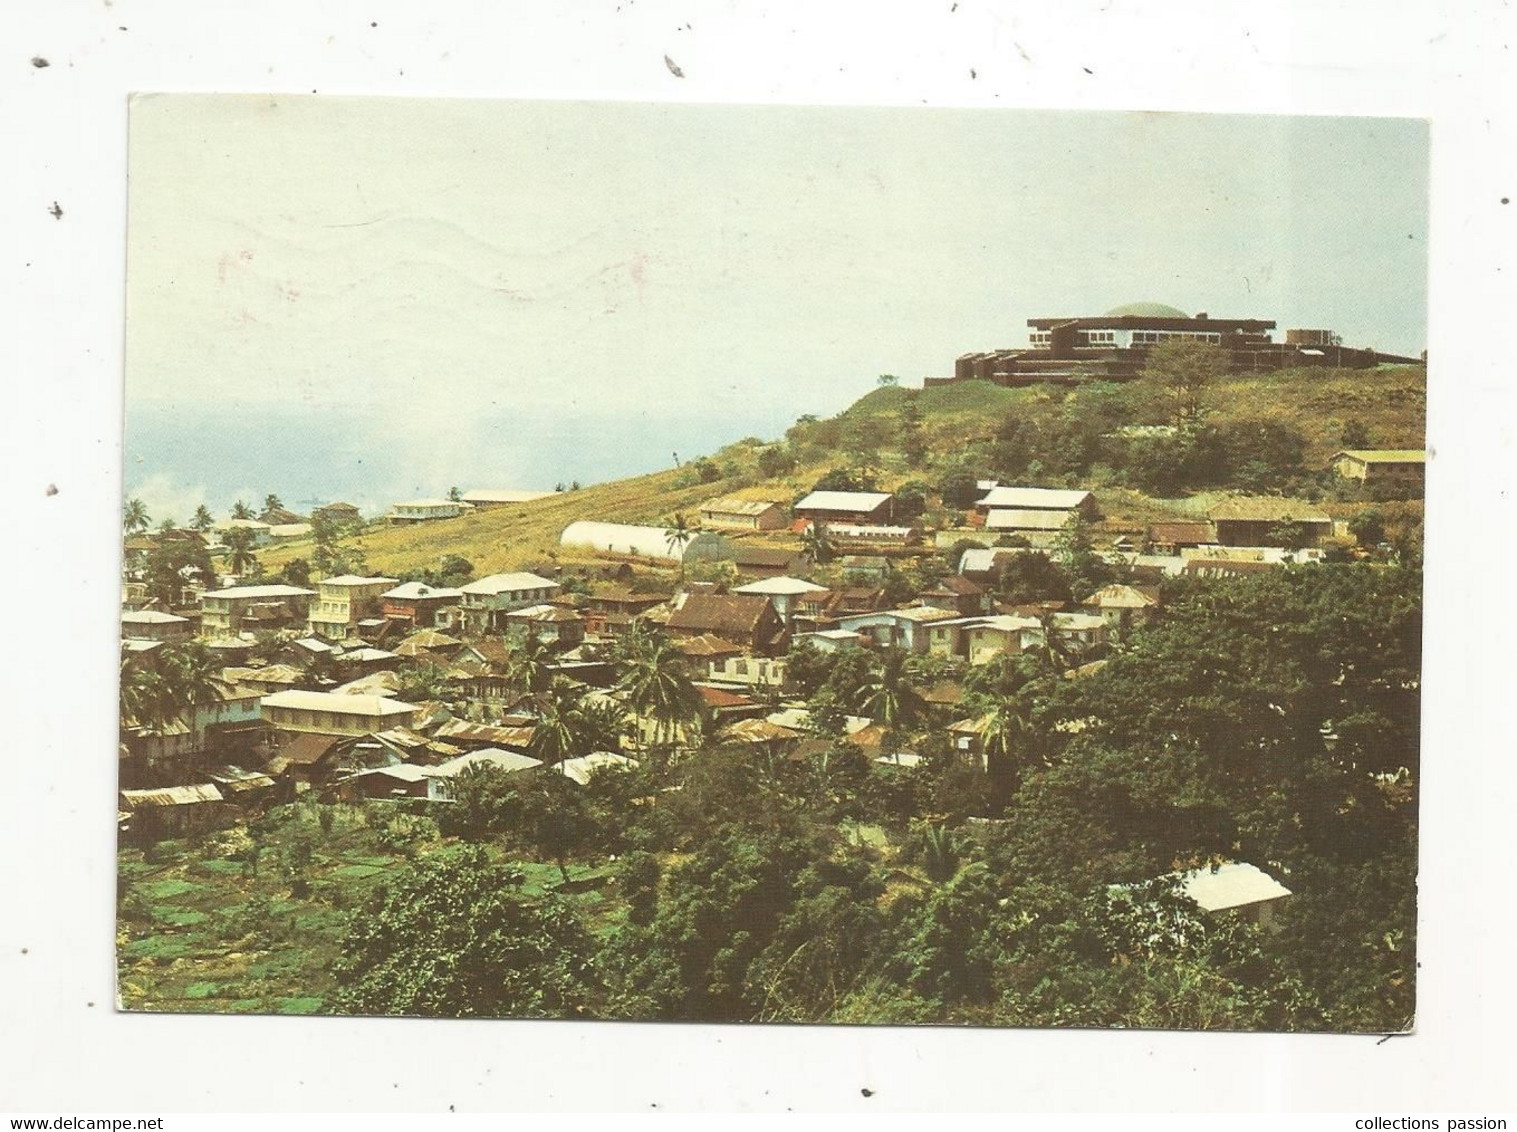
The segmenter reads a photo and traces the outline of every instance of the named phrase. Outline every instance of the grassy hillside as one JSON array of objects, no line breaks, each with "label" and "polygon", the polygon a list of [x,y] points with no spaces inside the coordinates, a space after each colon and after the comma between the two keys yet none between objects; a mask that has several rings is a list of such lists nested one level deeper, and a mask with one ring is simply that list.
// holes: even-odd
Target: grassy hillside
[{"label": "grassy hillside", "polygon": [[[878,387],[833,419],[804,418],[771,445],[742,442],[682,468],[587,487],[527,503],[409,527],[370,526],[361,539],[371,569],[395,573],[435,567],[444,555],[462,555],[482,573],[589,560],[583,552],[561,549],[557,541],[567,524],[582,519],[662,525],[678,512],[692,519],[701,501],[723,495],[794,500],[831,469],[862,468],[882,491],[915,479],[934,486],[949,468],[985,465],[1002,422],[1013,416],[1040,430],[1067,428],[1070,421],[1097,422],[1100,428],[1163,420],[1140,386],[1092,385],[1071,390],[1046,386],[1008,389],[978,381],[916,390],[903,387]],[[1421,447],[1425,420],[1425,372],[1419,367],[1387,367],[1371,371],[1297,370],[1225,379],[1208,392],[1209,423],[1222,427],[1261,421],[1284,423],[1302,435],[1306,468],[1322,468],[1351,425],[1364,431],[1374,447]],[[1120,469],[1098,466],[1076,472],[1051,471],[1029,479],[1051,486],[1063,481],[1097,489],[1108,516],[1139,523],[1203,510],[1215,492],[1173,501],[1151,499],[1123,484]],[[295,543],[262,553],[264,567],[276,571],[292,557],[310,557],[311,543]],[[909,412],[918,416],[922,457],[913,461],[904,444]]]}]

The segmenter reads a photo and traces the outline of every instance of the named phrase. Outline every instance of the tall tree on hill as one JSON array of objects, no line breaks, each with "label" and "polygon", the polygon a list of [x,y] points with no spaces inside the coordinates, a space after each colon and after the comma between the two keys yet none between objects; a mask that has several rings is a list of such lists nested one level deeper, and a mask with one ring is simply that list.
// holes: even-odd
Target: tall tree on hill
[{"label": "tall tree on hill", "polygon": [[1205,415],[1206,394],[1213,384],[1229,372],[1229,355],[1221,347],[1196,340],[1172,339],[1151,348],[1140,379],[1161,397],[1172,423],[1182,430],[1198,425]]},{"label": "tall tree on hill", "polygon": [[283,508],[282,500],[276,493],[270,493],[266,495],[264,502],[264,508],[265,512],[269,512],[279,510]]},{"label": "tall tree on hill", "polygon": [[253,543],[253,533],[246,528],[233,527],[226,532],[225,539],[229,554],[228,563],[233,573],[241,574],[256,563],[256,558],[252,551]]},{"label": "tall tree on hill", "polygon": [[239,500],[234,503],[230,514],[232,519],[250,519],[254,517],[253,512],[246,502],[242,500]]},{"label": "tall tree on hill", "polygon": [[150,524],[150,517],[143,502],[139,499],[135,498],[128,501],[123,509],[123,532],[128,535],[144,532]]},{"label": "tall tree on hill", "polygon": [[202,641],[191,641],[176,645],[165,645],[160,663],[175,692],[175,697],[191,730],[192,746],[198,749],[200,744],[200,709],[219,701],[222,693],[229,686],[222,678],[219,664]]},{"label": "tall tree on hill", "polygon": [[203,534],[211,529],[214,523],[214,517],[206,505],[202,504],[196,508],[190,524],[191,529]]},{"label": "tall tree on hill", "polygon": [[862,709],[876,722],[884,726],[887,743],[893,744],[902,732],[909,728],[922,716],[925,706],[920,695],[914,686],[909,668],[910,655],[902,649],[891,649],[885,653],[880,664],[873,672],[863,691]]},{"label": "tall tree on hill", "polygon": [[525,697],[533,696],[548,689],[554,678],[548,666],[552,660],[552,651],[548,644],[534,633],[529,633],[522,645],[510,655],[508,677],[515,691]]},{"label": "tall tree on hill", "polygon": [[558,766],[564,761],[579,754],[581,739],[576,723],[576,713],[582,693],[576,686],[559,676],[552,681],[537,701],[537,720],[528,752],[547,766]]}]

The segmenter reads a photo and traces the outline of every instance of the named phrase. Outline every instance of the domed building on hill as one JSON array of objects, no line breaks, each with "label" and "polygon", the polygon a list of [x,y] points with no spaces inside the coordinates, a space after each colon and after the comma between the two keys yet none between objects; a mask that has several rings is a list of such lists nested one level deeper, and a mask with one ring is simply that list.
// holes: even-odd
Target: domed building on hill
[{"label": "domed building on hill", "polygon": [[1420,360],[1380,353],[1375,350],[1345,347],[1335,332],[1319,329],[1287,329],[1283,344],[1272,340],[1273,320],[1211,318],[1205,311],[1192,316],[1172,306],[1156,302],[1135,302],[1115,307],[1099,316],[1029,318],[1028,346],[964,354],[956,359],[953,378],[925,378],[926,386],[969,380],[986,380],[1011,387],[1042,382],[1076,383],[1089,380],[1126,381],[1140,374],[1150,348],[1173,339],[1201,341],[1227,350],[1234,373],[1263,372],[1297,365],[1366,368],[1382,363],[1414,363]]}]

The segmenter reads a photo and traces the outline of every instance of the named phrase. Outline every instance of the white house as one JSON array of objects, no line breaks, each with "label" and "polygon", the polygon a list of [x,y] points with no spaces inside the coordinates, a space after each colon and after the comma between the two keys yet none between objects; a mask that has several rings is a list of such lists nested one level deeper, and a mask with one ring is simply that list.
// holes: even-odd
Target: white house
[{"label": "white house", "polygon": [[801,579],[785,576],[765,579],[735,588],[732,593],[743,595],[757,595],[767,597],[781,618],[787,625],[791,622],[800,599],[809,594],[826,592],[826,588]]},{"label": "white house", "polygon": [[405,525],[457,517],[465,511],[470,509],[470,505],[461,501],[442,499],[421,499],[405,502],[395,503],[387,516],[387,522],[396,525]]}]

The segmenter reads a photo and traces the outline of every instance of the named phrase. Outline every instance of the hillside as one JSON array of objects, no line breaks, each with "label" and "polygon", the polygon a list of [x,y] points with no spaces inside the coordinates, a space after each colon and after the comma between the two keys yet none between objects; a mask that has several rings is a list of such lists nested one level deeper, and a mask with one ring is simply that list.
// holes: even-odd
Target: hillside
[{"label": "hillside", "polygon": [[[835,418],[801,418],[781,442],[743,441],[685,466],[561,493],[539,500],[410,527],[369,526],[360,539],[372,570],[399,573],[433,567],[445,555],[462,555],[481,573],[518,569],[551,561],[587,561],[589,556],[557,546],[562,529],[577,519],[662,524],[678,512],[692,520],[701,501],[722,495],[793,500],[833,469],[853,469],[885,491],[914,480],[934,488],[950,473],[995,474],[1008,420],[1024,429],[1022,443],[1035,458],[1017,475],[1023,482],[1095,488],[1108,515],[1119,521],[1145,522],[1202,508],[1217,492],[1199,492],[1186,499],[1161,499],[1134,489],[1125,471],[1081,450],[1125,424],[1148,424],[1162,420],[1137,386],[1092,385],[1072,390],[1043,386],[1007,390],[981,381],[920,389],[877,387]],[[1225,379],[1208,391],[1208,423],[1219,430],[1252,428],[1264,422],[1282,425],[1300,435],[1302,467],[1319,470],[1353,427],[1375,447],[1421,447],[1425,420],[1425,372],[1419,367],[1386,367],[1372,371],[1300,370]],[[289,559],[310,556],[311,543],[294,543],[260,554],[264,567],[276,571]]]}]

